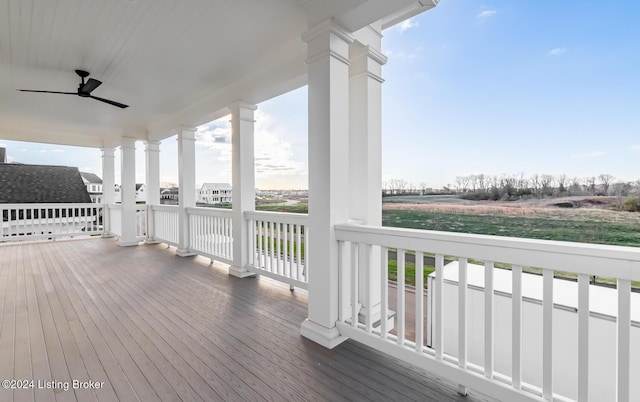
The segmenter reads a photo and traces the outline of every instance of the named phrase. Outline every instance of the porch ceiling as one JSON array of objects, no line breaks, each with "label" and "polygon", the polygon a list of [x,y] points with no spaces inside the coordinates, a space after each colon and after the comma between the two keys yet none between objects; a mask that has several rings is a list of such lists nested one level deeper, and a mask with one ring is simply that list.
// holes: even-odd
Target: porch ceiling
[{"label": "porch ceiling", "polygon": [[[306,46],[299,38],[309,27],[331,16],[352,32],[382,18],[391,23],[433,6],[433,2],[405,0],[184,0],[179,2],[147,0],[84,1],[78,0],[41,1],[31,0],[0,0],[0,138],[98,147],[115,144],[122,135],[142,139],[161,139],[173,135],[172,130],[181,125],[197,126],[223,115],[228,104],[236,100],[257,103],[304,85],[306,81]],[[129,109],[121,109],[93,100],[72,96],[19,92],[15,89],[35,89],[71,92],[76,91],[79,81],[74,69],[83,69],[104,83],[92,94],[130,105]]]}]

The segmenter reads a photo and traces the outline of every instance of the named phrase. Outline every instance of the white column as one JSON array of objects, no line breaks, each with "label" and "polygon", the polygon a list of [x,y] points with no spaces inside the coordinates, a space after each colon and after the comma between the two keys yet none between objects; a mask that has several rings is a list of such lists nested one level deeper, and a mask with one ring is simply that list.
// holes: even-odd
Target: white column
[{"label": "white column", "polygon": [[[349,114],[350,133],[349,138],[350,184],[349,188],[350,212],[349,216],[352,220],[361,222],[366,225],[382,226],[381,148],[382,134],[381,124],[382,86],[383,80],[381,76],[382,65],[386,63],[387,58],[380,52],[381,38],[380,28],[372,25],[364,28],[357,33],[357,39],[350,47]],[[381,289],[380,284],[381,255],[379,247],[373,246],[370,254],[366,256],[366,249],[362,248],[358,261],[369,261],[371,279],[364,275],[360,275],[359,294],[363,305],[361,321],[365,322],[365,315],[371,314],[372,322],[380,320]],[[391,324],[388,328],[393,329]]]},{"label": "white column", "polygon": [[[160,205],[160,185],[159,162],[160,142],[158,141],[147,140],[145,143],[146,180],[147,201],[146,202],[148,206],[157,205]],[[147,210],[147,226],[148,230],[146,243],[158,243],[153,240],[155,233],[155,229],[153,215],[153,211],[148,207]]]},{"label": "white column", "polygon": [[102,171],[103,181],[102,186],[104,210],[103,211],[103,230],[104,232],[103,237],[113,237],[110,233],[111,226],[110,223],[110,214],[107,206],[115,204],[115,150],[111,147],[102,148]]},{"label": "white column", "polygon": [[178,142],[178,162],[179,184],[179,247],[176,254],[183,257],[196,254],[188,251],[189,243],[189,223],[186,208],[195,207],[195,134],[196,128],[187,127],[183,127],[178,130],[177,140]]},{"label": "white column", "polygon": [[349,45],[354,39],[332,20],[327,20],[314,27],[302,36],[308,47],[308,63],[309,153],[309,235],[312,239],[305,256],[309,271],[309,283],[308,318],[300,325],[302,335],[328,348],[333,348],[345,340],[335,326],[338,316],[338,244],[335,238],[334,224],[347,222],[349,213],[348,195],[349,191],[349,154],[348,150],[349,118]]},{"label": "white column", "polygon": [[121,236],[119,242],[120,246],[131,246],[138,245],[138,241],[136,237],[136,227],[137,223],[136,214],[136,188],[135,165],[135,144],[136,140],[133,138],[123,137],[121,140],[121,230]]},{"label": "white column", "polygon": [[233,218],[232,232],[233,240],[233,264],[229,269],[229,274],[238,277],[246,277],[255,275],[246,269],[248,258],[248,240],[247,235],[248,231],[244,216],[244,211],[253,211],[255,207],[255,177],[254,154],[254,112],[258,106],[237,102],[229,106],[231,112],[232,140],[232,196]]}]

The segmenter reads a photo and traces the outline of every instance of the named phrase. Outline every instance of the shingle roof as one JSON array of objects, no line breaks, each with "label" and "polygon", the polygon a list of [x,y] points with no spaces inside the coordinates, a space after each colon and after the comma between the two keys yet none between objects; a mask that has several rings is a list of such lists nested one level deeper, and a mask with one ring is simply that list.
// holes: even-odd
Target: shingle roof
[{"label": "shingle roof", "polygon": [[98,184],[102,184],[102,180],[100,177],[93,173],[84,172],[80,172],[80,174],[84,180],[85,179],[88,183]]},{"label": "shingle roof", "polygon": [[142,183],[136,183],[136,191],[138,191],[144,184]]},{"label": "shingle roof", "polygon": [[0,164],[0,203],[92,203],[79,171],[77,167],[18,164]]}]

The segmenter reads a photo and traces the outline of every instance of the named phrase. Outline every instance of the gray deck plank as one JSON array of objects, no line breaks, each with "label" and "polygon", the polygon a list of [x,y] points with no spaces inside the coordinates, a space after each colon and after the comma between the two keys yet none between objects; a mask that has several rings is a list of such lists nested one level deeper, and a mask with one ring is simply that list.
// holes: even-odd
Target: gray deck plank
[{"label": "gray deck plank", "polygon": [[[34,274],[34,282],[35,292],[39,308],[40,318],[47,355],[48,365],[51,380],[70,383],[71,375],[65,357],[65,355],[54,320],[47,293],[53,293],[54,290],[52,285],[46,283],[45,278],[49,278],[41,271],[44,264],[41,250],[32,246],[30,255],[32,259],[32,271]],[[59,389],[53,389],[55,400],[61,402],[75,401],[76,399],[74,391],[66,392]],[[37,381],[41,378],[33,378]]]},{"label": "gray deck plank", "polygon": [[[265,400],[282,401],[359,400],[482,401],[491,399],[473,393],[466,398],[457,394],[456,386],[356,342],[348,341],[330,351],[300,336],[299,325],[306,317],[306,292],[290,292],[288,286],[263,278],[238,279],[227,275],[226,269],[203,258],[181,258],[162,246],[120,247],[110,239],[79,240],[0,245],[0,356],[11,360],[9,379],[28,365],[33,377],[49,375],[51,379],[105,380],[105,390],[54,393],[58,400]],[[0,400],[13,400],[14,394],[0,389]],[[0,377],[7,370],[0,364]],[[50,392],[43,394],[52,400]]]},{"label": "gray deck plank", "polygon": [[[51,375],[45,341],[40,312],[35,289],[35,271],[37,264],[32,247],[25,250],[24,268],[25,278],[25,291],[27,302],[29,337],[32,373],[30,378],[38,380],[51,381]],[[35,384],[34,397],[35,401],[55,401],[55,395],[52,389],[43,389],[39,388],[39,384]]]},{"label": "gray deck plank", "polygon": [[[3,273],[5,286],[4,291],[2,317],[0,332],[0,361],[4,364],[0,364],[0,380],[12,380],[14,373],[14,346],[15,324],[15,312],[16,276],[17,258],[18,246],[13,246],[5,249],[0,259],[3,266]],[[1,388],[0,391],[0,401],[9,401],[13,400],[13,390]]]}]

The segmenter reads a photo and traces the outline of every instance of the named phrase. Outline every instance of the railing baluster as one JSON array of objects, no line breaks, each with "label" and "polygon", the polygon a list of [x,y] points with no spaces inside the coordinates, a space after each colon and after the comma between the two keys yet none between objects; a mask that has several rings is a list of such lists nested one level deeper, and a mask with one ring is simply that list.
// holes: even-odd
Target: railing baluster
[{"label": "railing baluster", "polygon": [[386,340],[388,331],[387,327],[388,311],[388,248],[382,245],[381,250],[381,317],[381,337]]},{"label": "railing baluster", "polygon": [[631,318],[630,314],[631,300],[631,280],[617,279],[617,297],[618,301],[617,322],[617,343],[616,347],[617,363],[617,371],[616,402],[628,402],[630,399],[630,324]]},{"label": "railing baluster", "polygon": [[405,249],[397,249],[397,322],[398,326],[397,331],[397,341],[398,345],[403,346],[405,339]]},{"label": "railing baluster", "polygon": [[310,273],[308,262],[309,262],[309,246],[308,248],[309,242],[309,236],[310,234],[308,230],[308,226],[302,225],[304,229],[304,244],[305,256],[305,260],[303,268],[304,272],[305,280],[307,282],[309,281]]},{"label": "railing baluster", "polygon": [[522,344],[522,266],[518,265],[513,265],[512,268],[512,386],[517,389],[521,389],[522,359],[521,360]]},{"label": "railing baluster", "polygon": [[415,342],[417,352],[422,352],[424,343],[424,259],[423,252],[417,251],[415,253],[415,276],[416,280],[415,287]]},{"label": "railing baluster", "polygon": [[543,269],[543,321],[542,325],[543,329],[543,388],[543,398],[551,402],[553,394],[553,306],[553,285],[554,271],[549,269]]},{"label": "railing baluster", "polygon": [[262,219],[257,221],[258,225],[258,268],[263,269],[264,269],[263,262],[262,264],[263,256],[263,232],[262,227],[263,223]]},{"label": "railing baluster", "polygon": [[287,258],[288,274],[292,279],[298,280],[297,272],[294,271],[293,266],[293,254],[294,256],[293,247],[293,224],[288,223],[286,227],[287,228],[286,237],[285,236],[287,248]]},{"label": "railing baluster", "polygon": [[493,333],[494,313],[494,282],[493,278],[494,270],[494,263],[490,261],[486,261],[484,268],[484,280],[485,284],[484,303],[484,311],[485,315],[484,326],[484,373],[486,378],[491,379],[493,378],[494,356],[494,337]]},{"label": "railing baluster", "polygon": [[443,302],[444,280],[443,282],[444,274],[444,256],[441,254],[436,254],[435,259],[436,270],[435,293],[435,331],[432,331],[433,335],[433,343],[437,359],[442,361],[443,357],[444,340],[443,337],[444,332],[443,323]]},{"label": "railing baluster", "polygon": [[583,402],[588,402],[589,374],[589,319],[590,315],[589,298],[589,276],[585,274],[579,274],[578,277],[578,363],[578,401]]},{"label": "railing baluster", "polygon": [[338,241],[338,274],[339,278],[338,285],[338,296],[339,300],[338,304],[339,308],[338,315],[338,320],[341,322],[345,322],[345,310],[347,306],[347,299],[345,293],[345,284],[347,276],[351,273],[345,269],[344,265],[345,241]]},{"label": "railing baluster", "polygon": [[364,272],[365,277],[366,295],[366,301],[367,311],[365,323],[365,328],[368,333],[372,333],[373,323],[373,308],[372,304],[373,296],[372,298],[373,289],[372,285],[373,281],[371,265],[372,261],[371,255],[372,251],[372,246],[369,244],[363,244],[360,246],[364,248],[363,261],[361,261],[361,265]]},{"label": "railing baluster", "polygon": [[[465,371],[467,367],[467,349],[468,345],[467,322],[467,301],[468,281],[467,258],[459,257],[458,306],[458,366]],[[465,396],[467,392],[466,388],[462,383],[458,387],[458,393]]]},{"label": "railing baluster", "polygon": [[276,223],[276,252],[277,260],[276,258],[277,266],[277,272],[278,274],[282,274],[283,270],[282,269],[282,263],[281,242],[281,223],[277,222]]},{"label": "railing baluster", "polygon": [[[302,255],[301,246],[302,242],[301,241],[301,227],[300,223],[295,225],[296,229],[296,268],[298,277],[300,278],[302,277],[301,256]],[[305,264],[308,259],[309,258],[305,258]],[[305,279],[308,283],[308,278],[305,277]],[[306,232],[305,235],[306,237]],[[305,252],[306,254],[306,249]]]},{"label": "railing baluster", "polygon": [[359,281],[358,274],[358,244],[352,242],[350,245],[350,252],[351,288],[351,325],[356,328],[358,321],[358,301],[359,297],[358,292],[358,285]]}]

